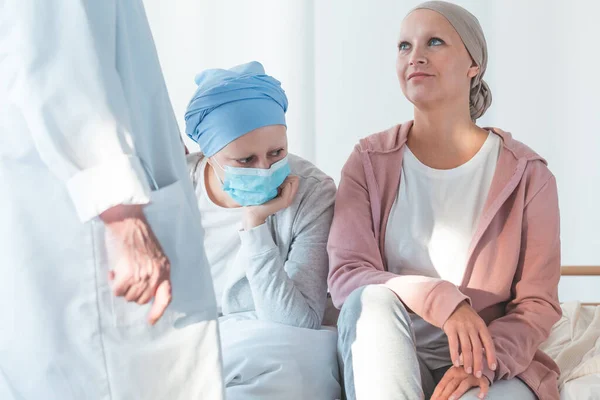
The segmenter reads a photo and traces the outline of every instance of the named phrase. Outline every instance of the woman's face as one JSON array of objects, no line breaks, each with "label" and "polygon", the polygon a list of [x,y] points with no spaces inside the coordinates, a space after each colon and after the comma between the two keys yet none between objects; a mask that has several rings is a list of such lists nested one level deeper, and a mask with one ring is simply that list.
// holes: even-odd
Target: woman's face
[{"label": "woman's face", "polygon": [[[246,134],[231,142],[212,157],[222,167],[228,166],[240,168],[251,168],[268,169],[273,164],[284,158],[287,154],[287,140],[286,127],[282,125],[270,125],[253,130]],[[224,179],[224,172],[217,165],[215,169],[221,178]]]},{"label": "woman's face", "polygon": [[451,24],[439,13],[429,10],[416,10],[407,16],[402,23],[398,45],[398,50],[396,68],[399,81],[405,97],[418,108],[426,109],[441,105],[447,102],[466,102],[464,106],[468,107],[471,78],[477,75],[479,68],[473,62],[460,37]]}]

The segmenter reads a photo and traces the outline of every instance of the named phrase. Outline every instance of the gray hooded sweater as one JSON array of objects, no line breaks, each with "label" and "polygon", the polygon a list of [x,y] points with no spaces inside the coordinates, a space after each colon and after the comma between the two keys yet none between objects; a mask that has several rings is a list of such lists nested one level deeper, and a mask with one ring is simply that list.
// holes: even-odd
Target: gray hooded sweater
[{"label": "gray hooded sweater", "polygon": [[[311,163],[290,153],[288,157],[292,174],[299,177],[299,188],[291,206],[269,217],[266,223],[251,230],[239,232],[243,257],[238,257],[238,262],[232,266],[222,300],[222,314],[227,315],[254,311],[259,319],[300,327],[316,329],[321,326],[327,299],[328,256],[326,248],[333,212],[336,189],[334,181]],[[194,188],[198,185],[202,172],[199,167],[203,158],[202,153],[188,154],[188,164]]]}]

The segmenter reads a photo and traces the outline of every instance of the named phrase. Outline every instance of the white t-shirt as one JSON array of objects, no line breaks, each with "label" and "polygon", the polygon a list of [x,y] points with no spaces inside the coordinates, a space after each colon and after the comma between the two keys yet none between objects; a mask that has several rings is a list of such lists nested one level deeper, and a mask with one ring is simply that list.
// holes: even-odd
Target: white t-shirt
[{"label": "white t-shirt", "polygon": [[219,314],[221,310],[222,298],[230,268],[236,261],[241,247],[239,232],[242,228],[242,208],[224,208],[214,203],[207,194],[205,179],[205,170],[207,166],[207,159],[205,158],[199,167],[199,179],[196,188],[196,196],[201,215],[201,221],[204,232],[204,245],[208,262],[210,266]]},{"label": "white t-shirt", "polygon": [[[456,168],[448,170],[439,170],[428,167],[419,161],[406,145],[405,145],[402,166],[401,181],[398,195],[392,207],[388,221],[385,242],[385,255],[389,271],[402,275],[417,275],[440,278],[460,286],[466,267],[467,253],[485,203],[494,174],[501,146],[501,138],[493,133],[489,133],[488,137],[479,151],[471,160]],[[426,322],[416,315],[411,314],[418,352],[430,369],[436,369],[449,364],[449,355],[446,337],[442,330]]]}]

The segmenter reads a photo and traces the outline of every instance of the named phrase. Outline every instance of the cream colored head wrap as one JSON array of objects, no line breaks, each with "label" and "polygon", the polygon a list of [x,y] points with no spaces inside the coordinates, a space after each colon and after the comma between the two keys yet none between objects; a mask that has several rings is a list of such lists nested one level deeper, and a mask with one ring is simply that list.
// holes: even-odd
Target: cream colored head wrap
[{"label": "cream colored head wrap", "polygon": [[482,116],[492,103],[492,97],[491,92],[487,84],[483,79],[487,66],[487,44],[480,24],[476,17],[466,10],[458,5],[442,1],[427,1],[414,8],[411,12],[420,9],[425,9],[434,11],[440,14],[447,19],[454,28],[461,38],[467,50],[471,57],[480,69],[479,74],[472,79],[470,91],[470,113],[472,120],[476,120]]}]

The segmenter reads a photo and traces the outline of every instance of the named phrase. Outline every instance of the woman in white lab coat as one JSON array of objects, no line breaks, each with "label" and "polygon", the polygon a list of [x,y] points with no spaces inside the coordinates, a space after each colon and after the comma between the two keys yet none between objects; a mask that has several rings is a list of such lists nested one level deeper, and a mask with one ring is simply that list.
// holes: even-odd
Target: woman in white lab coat
[{"label": "woman in white lab coat", "polygon": [[[200,218],[186,170],[181,143],[141,0],[72,1],[68,0],[3,0],[0,4],[0,219],[0,400],[221,399],[223,393],[213,288],[204,253],[195,243],[202,241]],[[106,241],[106,232],[111,234],[113,247]]]}]

